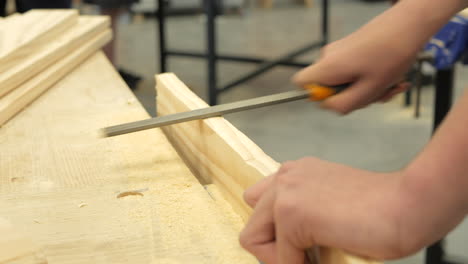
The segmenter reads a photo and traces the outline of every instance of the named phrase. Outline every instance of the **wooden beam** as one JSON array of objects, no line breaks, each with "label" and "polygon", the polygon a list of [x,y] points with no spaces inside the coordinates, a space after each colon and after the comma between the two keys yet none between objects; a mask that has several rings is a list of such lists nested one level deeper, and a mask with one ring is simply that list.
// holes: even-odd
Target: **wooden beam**
[{"label": "wooden beam", "polygon": [[25,51],[30,48],[41,43],[47,43],[78,22],[78,12],[75,10],[32,10],[22,15],[17,14],[4,20],[0,28],[0,73],[7,69],[13,64],[9,61],[24,56]]},{"label": "wooden beam", "polygon": [[[208,119],[188,122],[164,127],[163,130],[170,141],[187,164],[198,178],[205,182],[212,183],[217,186],[234,209],[246,220],[252,210],[244,202],[242,198],[244,190],[261,179],[274,173],[280,165],[263,152],[259,147],[222,117]],[[157,75],[157,110],[159,116],[194,110],[209,106],[197,96],[172,73]],[[321,256],[321,263],[326,264],[377,264],[377,262],[348,255],[340,250],[323,248]]]},{"label": "wooden beam", "polygon": [[4,124],[43,93],[55,83],[65,76],[88,57],[100,49],[111,40],[112,34],[110,30],[107,30],[94,37],[66,56],[39,74],[17,88],[2,98],[0,98],[0,126]]},{"label": "wooden beam", "polygon": [[99,34],[103,32],[109,27],[110,23],[107,17],[89,17],[84,16],[79,18],[77,23],[57,37],[46,42],[42,42],[35,45],[30,45],[21,52],[22,56],[9,58],[10,67],[0,74],[0,97],[15,89],[19,85],[48,67],[58,60],[75,50]]}]

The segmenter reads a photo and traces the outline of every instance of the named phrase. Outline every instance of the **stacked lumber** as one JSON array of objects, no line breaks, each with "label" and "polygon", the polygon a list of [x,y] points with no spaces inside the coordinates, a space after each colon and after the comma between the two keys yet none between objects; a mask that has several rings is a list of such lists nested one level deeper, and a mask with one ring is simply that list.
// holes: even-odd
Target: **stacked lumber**
[{"label": "stacked lumber", "polygon": [[0,126],[4,124],[82,62],[106,44],[111,39],[112,34],[109,28],[109,18],[100,16],[79,16],[77,10],[33,10],[23,14],[15,14],[0,21]]}]

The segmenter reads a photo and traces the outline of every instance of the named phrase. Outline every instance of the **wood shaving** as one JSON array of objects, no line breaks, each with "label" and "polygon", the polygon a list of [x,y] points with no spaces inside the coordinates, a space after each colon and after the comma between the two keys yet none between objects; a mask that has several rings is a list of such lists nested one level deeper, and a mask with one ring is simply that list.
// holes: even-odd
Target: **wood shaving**
[{"label": "wood shaving", "polygon": [[11,180],[11,182],[16,182],[24,180],[24,177],[12,177]]},{"label": "wood shaving", "polygon": [[80,208],[82,208],[88,206],[88,204],[86,203],[82,203],[77,206]]},{"label": "wood shaving", "polygon": [[123,192],[117,195],[117,197],[118,199],[123,198],[129,196],[144,196],[144,194],[138,191],[126,191],[128,192]]},{"label": "wood shaving", "polygon": [[127,104],[129,105],[132,105],[137,102],[137,99],[133,98],[131,98],[127,100]]}]

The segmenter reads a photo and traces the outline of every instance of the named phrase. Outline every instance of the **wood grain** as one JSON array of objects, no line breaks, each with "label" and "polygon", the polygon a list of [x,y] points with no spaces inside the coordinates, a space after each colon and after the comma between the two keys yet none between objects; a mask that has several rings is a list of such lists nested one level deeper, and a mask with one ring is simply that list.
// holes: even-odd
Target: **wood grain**
[{"label": "wood grain", "polygon": [[78,12],[75,10],[33,10],[21,15],[16,14],[5,19],[1,25],[0,30],[0,72],[2,72],[13,64],[9,61],[22,57],[28,54],[28,49],[32,48],[36,45],[46,43],[57,36],[70,27],[78,22]]},{"label": "wood grain", "polygon": [[79,18],[77,23],[61,34],[50,40],[45,43],[39,43],[35,45],[30,45],[27,49],[23,49],[23,56],[19,57],[10,58],[9,62],[11,66],[0,74],[0,97],[15,89],[19,85],[45,69],[60,59],[86,43],[97,35],[105,31],[109,26],[109,19],[106,17],[88,17],[84,16]]},{"label": "wood grain", "polygon": [[37,264],[46,263],[45,257],[44,257],[37,244],[35,243],[22,232],[19,229],[19,228],[8,221],[0,217],[0,264]]},{"label": "wood grain", "polygon": [[[16,225],[22,227],[33,240],[38,242],[50,264],[89,263],[153,263],[158,264],[213,263],[259,263],[238,245],[238,234],[243,224],[241,219],[221,197],[214,186],[208,186],[210,193],[200,184],[177,154],[161,130],[156,129],[119,137],[103,139],[99,137],[99,130],[104,127],[149,117],[103,54],[99,53],[89,59],[0,129],[0,215]],[[121,192],[139,191],[144,195],[116,198]]]}]

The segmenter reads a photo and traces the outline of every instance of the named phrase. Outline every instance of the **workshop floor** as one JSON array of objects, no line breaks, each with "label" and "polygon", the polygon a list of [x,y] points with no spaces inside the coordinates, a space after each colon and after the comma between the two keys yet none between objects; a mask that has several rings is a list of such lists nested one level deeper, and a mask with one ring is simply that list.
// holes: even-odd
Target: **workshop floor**
[{"label": "workshop floor", "polygon": [[[401,97],[385,105],[377,105],[342,118],[322,110],[308,102],[296,102],[264,109],[229,115],[227,119],[259,145],[264,151],[279,161],[293,160],[306,156],[313,156],[362,168],[379,171],[391,171],[404,167],[422,148],[430,138],[433,94],[433,88],[426,88],[422,96],[422,118],[414,119],[414,107],[403,108]],[[218,22],[218,32],[219,50],[223,53],[262,56],[273,58],[319,38],[319,7],[308,9],[298,5],[288,4],[281,4],[270,10],[250,9],[241,16],[237,15],[221,17]],[[156,23],[153,19],[141,20],[130,23],[124,17],[121,21],[121,31],[118,40],[120,45],[119,49],[120,63],[125,68],[144,76],[144,80],[135,92],[150,114],[154,115],[154,75],[158,70],[157,60]],[[332,1],[331,14],[331,34],[333,39],[337,39],[351,32],[388,7],[387,3],[367,3],[360,1]],[[229,102],[294,89],[288,80],[299,69],[279,67],[222,95],[221,102]],[[171,17],[168,21],[168,35],[169,47],[174,48],[202,51],[204,43],[204,16],[189,16],[187,17]],[[170,58],[169,69],[174,72],[201,97],[206,99],[206,67],[203,60],[180,58]],[[447,250],[452,255],[468,259],[468,220],[461,226],[449,236]],[[255,68],[255,64],[233,63],[221,63],[219,81],[223,84]],[[457,76],[457,96],[468,81],[467,71],[460,67]],[[422,253],[400,261],[398,263],[410,264],[423,263]],[[317,56],[316,52],[302,59],[308,61]]]}]

